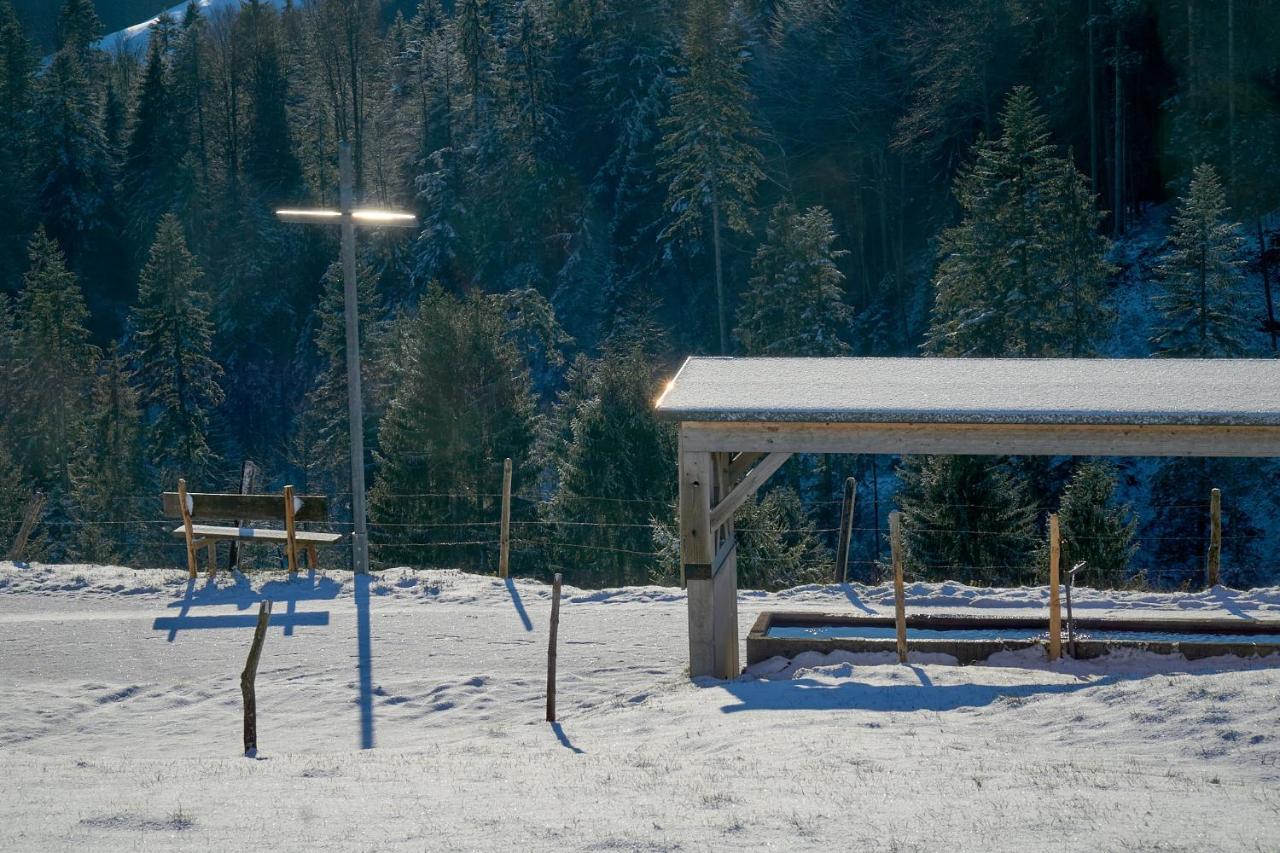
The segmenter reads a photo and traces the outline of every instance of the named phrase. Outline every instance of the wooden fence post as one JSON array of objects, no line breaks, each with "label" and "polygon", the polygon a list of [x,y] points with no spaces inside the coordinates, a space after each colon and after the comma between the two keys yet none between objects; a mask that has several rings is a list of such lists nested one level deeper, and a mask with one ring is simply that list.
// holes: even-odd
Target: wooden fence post
[{"label": "wooden fence post", "polygon": [[562,573],[556,573],[553,580],[552,603],[550,622],[550,633],[548,651],[547,698],[546,707],[546,721],[554,723],[556,719],[556,686],[557,640],[562,580]]},{"label": "wooden fence post", "polygon": [[1050,514],[1049,519],[1050,541],[1049,572],[1049,626],[1048,657],[1050,661],[1057,661],[1061,655],[1061,620],[1059,596],[1061,548],[1059,518],[1057,514]]},{"label": "wooden fence post", "polygon": [[16,537],[10,551],[8,559],[12,562],[20,562],[31,532],[42,509],[45,501],[45,493],[37,491],[28,503]]},{"label": "wooden fence post", "polygon": [[1220,577],[1221,541],[1222,537],[1221,522],[1221,491],[1217,488],[1213,488],[1211,492],[1210,510],[1211,522],[1211,535],[1207,558],[1207,582],[1210,587],[1220,584]]},{"label": "wooden fence post", "polygon": [[246,665],[241,676],[241,683],[243,702],[243,738],[245,755],[251,757],[256,754],[257,746],[256,713],[256,675],[273,604],[272,600],[264,599],[260,604],[257,623]]},{"label": "wooden fence post", "polygon": [[510,458],[506,458],[504,462],[500,539],[499,578],[505,578],[509,576],[510,517],[512,477],[512,462]]},{"label": "wooden fence post", "polygon": [[903,552],[901,533],[901,511],[893,511],[889,517],[890,526],[891,554],[894,576],[895,620],[897,643],[897,652],[901,663],[907,663],[907,646],[905,616],[905,600]]},{"label": "wooden fence post", "polygon": [[845,481],[835,566],[835,583],[840,584],[846,583],[848,579],[847,567],[852,527],[852,522],[856,498],[856,480],[851,477]]}]

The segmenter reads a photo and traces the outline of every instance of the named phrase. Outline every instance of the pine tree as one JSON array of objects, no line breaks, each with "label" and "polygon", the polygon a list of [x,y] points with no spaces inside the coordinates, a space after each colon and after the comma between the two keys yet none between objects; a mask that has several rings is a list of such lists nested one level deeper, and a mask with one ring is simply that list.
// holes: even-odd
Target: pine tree
[{"label": "pine tree", "polygon": [[1048,125],[1029,89],[1021,86],[1012,92],[1000,117],[1003,132],[999,140],[980,140],[973,150],[973,162],[956,178],[955,193],[962,212],[961,224],[943,231],[935,280],[935,303],[926,347],[939,355],[1006,356],[1088,355],[1105,324],[1106,241],[1096,233],[1100,218],[1085,181],[1068,159],[1058,156],[1049,141]]},{"label": "pine tree", "polygon": [[729,353],[727,301],[723,278],[722,242],[724,229],[741,234],[750,234],[750,217],[757,184],[762,180],[761,156],[754,143],[756,136],[748,110],[750,95],[743,66],[745,48],[737,23],[728,15],[725,0],[695,0],[688,5],[681,57],[685,72],[674,81],[675,92],[671,98],[671,114],[660,123],[667,130],[661,144],[665,155],[660,164],[668,189],[668,205],[674,215],[660,237],[665,241],[681,238],[699,242],[708,231],[714,262],[720,353]]},{"label": "pine tree", "polygon": [[148,54],[140,83],[125,160],[122,184],[130,213],[131,232],[140,243],[149,239],[160,216],[170,211],[176,194],[182,156],[187,144],[187,134],[181,124],[182,112],[179,108],[168,68],[175,27],[174,22],[166,13],[151,27]]},{"label": "pine tree", "polygon": [[66,252],[74,268],[84,271],[82,265],[105,227],[112,184],[111,158],[103,132],[96,95],[81,61],[73,50],[58,51],[41,79],[36,99],[34,134],[40,143],[36,148],[36,175],[38,183],[38,205],[41,221]]},{"label": "pine tree", "polygon": [[807,515],[797,492],[787,486],[773,489],[741,506],[735,515],[735,529],[739,544],[737,567],[739,587],[745,589],[779,590],[807,584],[821,583],[828,580],[832,556],[817,534],[815,522]]},{"label": "pine tree", "polygon": [[999,458],[971,456],[906,456],[899,471],[902,486],[897,499],[901,511],[908,569],[926,580],[952,579],[990,585],[1015,585],[1038,582],[1034,556],[1039,538],[1035,532],[1036,509],[1022,482],[1013,477]]},{"label": "pine tree", "polygon": [[208,472],[214,458],[208,443],[210,413],[224,398],[218,383],[223,371],[210,356],[213,329],[208,317],[208,296],[196,287],[202,274],[187,247],[178,219],[167,213],[159,222],[157,234],[139,281],[139,304],[135,310],[134,379],[146,416],[148,440],[147,457],[164,484],[184,476],[194,488]]},{"label": "pine tree", "polygon": [[21,467],[11,454],[9,446],[6,442],[0,440],[0,553],[8,554],[19,529],[34,488],[24,475]]},{"label": "pine tree", "polygon": [[102,35],[103,27],[91,0],[65,0],[59,10],[57,25],[57,47],[59,51],[71,51],[82,61],[87,59],[93,45]]},{"label": "pine tree", "polygon": [[1116,505],[1114,499],[1116,480],[1114,468],[1106,463],[1088,462],[1079,466],[1063,492],[1059,513],[1062,542],[1062,566],[1067,569],[1084,560],[1088,565],[1075,577],[1075,583],[1102,589],[1119,587],[1124,583],[1132,560],[1137,550],[1135,539],[1137,521],[1128,505]]},{"label": "pine tree", "polygon": [[286,108],[289,98],[288,81],[283,69],[279,41],[279,17],[273,8],[259,0],[245,5],[238,19],[239,36],[246,44],[250,69],[248,84],[250,108],[245,146],[245,171],[269,201],[278,201],[297,191],[301,182],[300,168],[293,152],[292,139]]},{"label": "pine tree", "polygon": [[31,173],[32,144],[31,123],[33,57],[31,48],[24,36],[18,19],[9,0],[0,0],[0,292],[13,287],[18,280],[25,261],[24,243],[28,233],[34,190]]},{"label": "pine tree", "polygon": [[503,459],[512,458],[517,490],[530,487],[537,467],[531,456],[539,426],[529,369],[523,355],[513,341],[502,298],[472,292],[459,300],[432,284],[389,358],[397,370],[390,380],[396,391],[379,428],[378,474],[370,496],[371,517],[387,532],[377,534],[382,562],[476,566],[494,558],[494,550],[484,546],[433,545],[420,543],[486,541],[493,532],[489,526],[448,528],[443,538],[435,525],[444,523],[462,525],[498,518],[499,506],[494,496],[501,484]]},{"label": "pine tree", "polygon": [[67,269],[64,256],[56,243],[39,228],[29,246],[29,264],[18,306],[15,355],[19,358],[16,383],[19,397],[18,442],[21,462],[39,486],[63,489],[69,482],[69,466],[74,449],[79,443],[86,410],[85,404],[98,355],[87,330],[88,311],[76,276]]},{"label": "pine tree", "polygon": [[[346,491],[338,485],[345,483],[350,469],[350,457],[344,295],[341,265],[336,262],[329,267],[322,282],[322,298],[316,310],[315,346],[322,359],[322,367],[308,396],[305,422],[313,440],[308,451],[308,465],[323,477],[322,483],[335,492]],[[380,381],[387,360],[381,351],[388,324],[385,307],[377,290],[378,276],[366,263],[357,268],[357,295],[360,329],[362,389],[365,402],[364,445],[371,452],[377,447],[377,428],[384,406],[385,383]]]},{"label": "pine tree", "polygon": [[76,558],[89,563],[118,563],[134,553],[133,545],[143,538],[135,497],[144,493],[146,485],[142,459],[141,428],[137,394],[130,385],[130,376],[125,359],[113,348],[102,361],[93,394],[83,442],[77,451],[71,466],[71,518],[79,524],[74,551]]},{"label": "pine tree", "polygon": [[766,241],[757,251],[752,265],[753,274],[739,311],[736,335],[748,355],[769,356],[817,356],[838,355],[849,351],[841,336],[847,326],[850,311],[844,301],[841,287],[844,277],[834,262],[845,252],[832,249],[835,238],[830,215],[823,207],[812,207],[801,213],[785,202],[775,208],[769,224]]},{"label": "pine tree", "polygon": [[1223,186],[1212,165],[1197,166],[1188,192],[1175,215],[1168,248],[1157,269],[1164,290],[1156,303],[1162,319],[1153,341],[1157,355],[1172,357],[1237,357],[1247,353],[1245,308],[1249,301],[1244,291],[1244,241],[1239,225],[1229,222]]},{"label": "pine tree", "polygon": [[[554,522],[555,539],[567,544],[551,549],[555,559],[566,567],[572,584],[591,586],[616,586],[644,584],[652,574],[652,560],[646,555],[655,549],[651,520],[671,517],[676,493],[674,429],[655,418],[651,404],[660,381],[656,361],[637,344],[607,349],[597,361],[581,356],[571,369],[557,415],[566,439],[556,463],[559,485],[547,516]],[[602,485],[608,484],[608,496],[602,493]]]}]

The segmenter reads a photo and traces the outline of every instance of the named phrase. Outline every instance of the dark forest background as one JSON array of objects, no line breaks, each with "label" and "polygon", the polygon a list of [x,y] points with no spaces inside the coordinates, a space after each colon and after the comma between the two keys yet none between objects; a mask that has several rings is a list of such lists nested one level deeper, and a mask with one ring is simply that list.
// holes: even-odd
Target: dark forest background
[{"label": "dark forest background", "polygon": [[[158,514],[158,492],[184,476],[193,490],[237,489],[243,460],[256,462],[262,488],[295,487],[332,496],[336,530],[347,506],[345,385],[336,232],[277,222],[278,206],[335,205],[337,140],[352,142],[359,202],[415,212],[419,230],[360,233],[373,554],[377,563],[492,568],[503,458],[516,464],[516,571],[565,571],[578,586],[669,581],[675,576],[673,432],[650,415],[656,392],[686,354],[1274,357],[1277,340],[1270,289],[1280,271],[1280,16],[1271,0],[865,0],[600,0],[246,1],[161,17],[146,37],[99,48],[100,36],[160,12],[155,2],[0,0],[0,520],[2,545],[36,490],[48,495],[31,552],[46,559],[162,564],[176,558]],[[828,579],[843,479],[859,478],[851,577],[877,579],[888,509],[903,509],[914,576],[991,583],[1034,582],[1042,570],[1045,513],[1061,512],[1070,556],[1090,561],[1086,583],[1184,585],[1202,577],[1209,489],[1224,490],[1226,582],[1244,586],[1278,579],[1275,465],[1227,460],[938,459],[796,458],[741,516],[743,585],[774,587]]]}]

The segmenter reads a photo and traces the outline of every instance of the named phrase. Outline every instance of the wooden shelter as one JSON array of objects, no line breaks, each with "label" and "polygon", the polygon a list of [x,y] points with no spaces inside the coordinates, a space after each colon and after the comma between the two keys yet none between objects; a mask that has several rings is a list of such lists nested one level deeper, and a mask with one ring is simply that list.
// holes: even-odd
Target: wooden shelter
[{"label": "wooden shelter", "polygon": [[687,585],[691,676],[730,678],[739,672],[736,565],[733,514],[793,453],[1280,457],[1280,360],[835,358],[740,358],[690,357],[655,404],[658,416],[679,421],[681,563]]}]

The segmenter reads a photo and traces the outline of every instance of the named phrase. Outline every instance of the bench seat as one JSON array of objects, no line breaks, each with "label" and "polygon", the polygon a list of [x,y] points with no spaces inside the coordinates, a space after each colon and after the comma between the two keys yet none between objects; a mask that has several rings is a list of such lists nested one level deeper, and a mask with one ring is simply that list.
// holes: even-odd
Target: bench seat
[{"label": "bench seat", "polygon": [[[277,542],[287,542],[286,530],[278,529],[256,528],[192,524],[192,535],[212,539],[258,540]],[[342,534],[304,531],[296,531],[294,537],[297,542],[309,544],[332,544],[342,540]],[[185,527],[180,525],[172,531],[174,535],[185,536]]]}]

